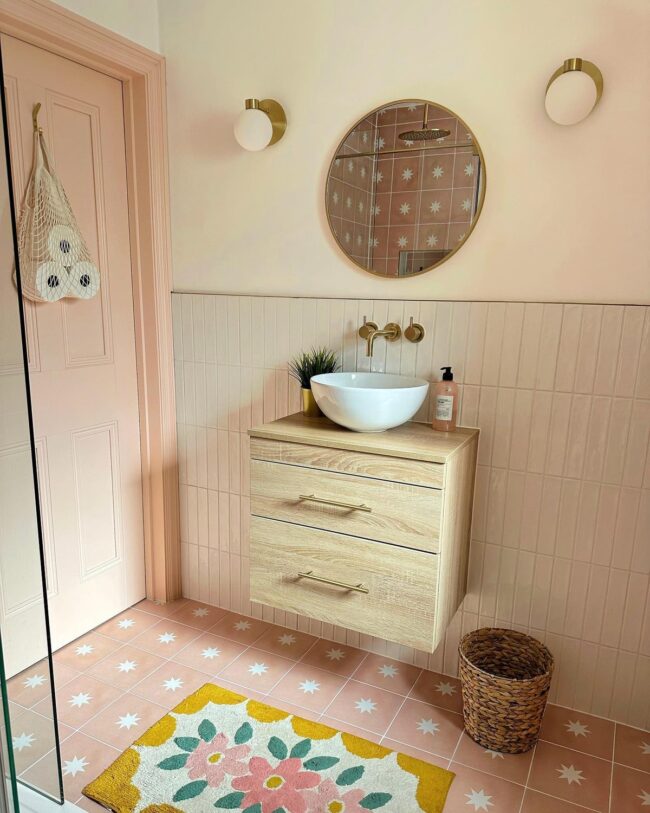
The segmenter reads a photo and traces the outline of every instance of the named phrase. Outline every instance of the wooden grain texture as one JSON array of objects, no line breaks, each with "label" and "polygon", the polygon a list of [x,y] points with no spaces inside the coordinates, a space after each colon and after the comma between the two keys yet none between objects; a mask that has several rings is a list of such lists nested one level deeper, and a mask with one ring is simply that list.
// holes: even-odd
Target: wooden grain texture
[{"label": "wooden grain texture", "polygon": [[[251,517],[251,563],[250,580],[251,600],[394,641],[426,651],[433,651],[439,640],[434,630],[438,560],[438,555],[416,551],[259,517]],[[346,589],[299,578],[297,574],[305,571],[348,583],[362,583],[369,590],[368,594],[353,592]]]},{"label": "wooden grain texture", "polygon": [[[291,522],[436,553],[439,547],[441,506],[443,490],[434,489],[279,463],[251,460],[251,511],[253,515]],[[370,512],[300,500],[299,495],[310,495],[352,505],[366,505]]]},{"label": "wooden grain texture", "polygon": [[444,486],[444,464],[394,457],[377,453],[371,454],[292,442],[255,437],[250,438],[250,453],[252,459],[291,464],[310,468],[334,471],[382,480],[439,488]]},{"label": "wooden grain texture", "polygon": [[362,433],[350,431],[324,418],[306,418],[300,412],[248,430],[250,436],[263,438],[354,451],[444,464],[479,433],[477,429],[461,427],[454,433],[435,432],[429,425],[411,422],[382,433]]}]

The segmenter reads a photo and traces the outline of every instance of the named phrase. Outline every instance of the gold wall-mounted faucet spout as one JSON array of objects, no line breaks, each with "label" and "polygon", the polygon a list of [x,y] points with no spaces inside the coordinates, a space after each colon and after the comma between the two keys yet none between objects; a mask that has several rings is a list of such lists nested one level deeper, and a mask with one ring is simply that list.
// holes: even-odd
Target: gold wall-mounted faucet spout
[{"label": "gold wall-mounted faucet spout", "polygon": [[358,332],[360,337],[366,340],[366,357],[372,357],[373,353],[373,348],[375,339],[382,336],[388,341],[393,342],[398,340],[401,336],[402,332],[400,327],[397,323],[391,322],[387,323],[383,329],[379,330],[376,323],[367,321],[364,315],[364,322]]}]

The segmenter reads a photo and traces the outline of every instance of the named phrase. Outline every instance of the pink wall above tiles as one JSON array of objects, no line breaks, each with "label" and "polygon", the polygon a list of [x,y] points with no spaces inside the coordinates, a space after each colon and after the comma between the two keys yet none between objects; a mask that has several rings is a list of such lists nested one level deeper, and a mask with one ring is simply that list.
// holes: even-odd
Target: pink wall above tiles
[{"label": "pink wall above tiles", "polygon": [[[551,699],[561,704],[648,728],[650,718],[650,602],[647,595],[650,570],[650,307],[569,304],[375,301],[174,294],[173,299],[182,519],[183,590],[187,596],[451,674],[457,671],[457,644],[462,633],[480,625],[504,625],[530,632],[548,644],[558,661]],[[341,352],[344,370],[368,369],[356,331],[364,315],[382,325],[390,319],[405,325],[413,315],[428,331],[422,344],[377,342],[373,369],[437,378],[442,364],[452,364],[462,391],[461,422],[481,429],[468,596],[449,629],[444,645],[430,656],[397,645],[257,605],[248,601],[248,427],[298,410],[298,389],[286,373],[286,362],[296,351],[324,342]],[[430,403],[417,418],[429,420]]]}]

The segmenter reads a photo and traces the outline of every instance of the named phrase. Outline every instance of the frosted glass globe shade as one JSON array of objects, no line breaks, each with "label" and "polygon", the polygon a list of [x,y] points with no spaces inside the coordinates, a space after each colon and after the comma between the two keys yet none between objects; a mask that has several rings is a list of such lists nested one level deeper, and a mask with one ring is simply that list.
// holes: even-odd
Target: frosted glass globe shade
[{"label": "frosted glass globe shade", "polygon": [[242,148],[251,151],[258,151],[262,150],[269,145],[273,135],[273,127],[270,118],[266,113],[259,109],[246,109],[240,113],[235,123],[234,130],[235,138]]},{"label": "frosted glass globe shade", "polygon": [[592,111],[597,101],[597,88],[592,78],[586,72],[575,70],[566,72],[555,79],[547,90],[545,102],[546,112],[551,119],[558,124],[565,125],[573,125],[585,119]]}]

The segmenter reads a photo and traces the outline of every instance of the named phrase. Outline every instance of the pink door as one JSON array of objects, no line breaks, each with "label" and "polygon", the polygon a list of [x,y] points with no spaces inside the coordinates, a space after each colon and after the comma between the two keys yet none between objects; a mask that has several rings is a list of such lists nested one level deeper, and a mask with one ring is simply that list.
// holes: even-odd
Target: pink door
[{"label": "pink door", "polygon": [[[122,85],[118,80],[3,34],[1,40],[4,65],[14,182],[18,209],[27,183],[32,157],[32,107],[41,101],[40,122],[55,165],[101,277],[100,293],[91,300],[66,299],[53,303],[26,303],[30,369],[53,646],[57,649],[145,596],[140,445],[126,175]],[[7,621],[28,640],[29,608],[3,606]],[[10,581],[13,569],[19,577],[20,558],[0,539],[0,569]],[[21,668],[44,654],[26,652]]]}]

